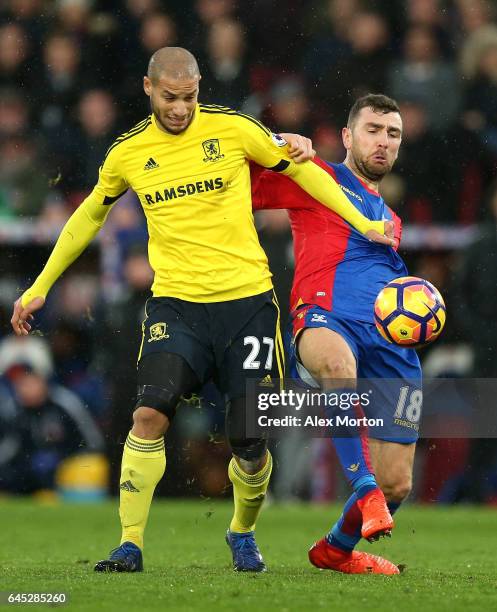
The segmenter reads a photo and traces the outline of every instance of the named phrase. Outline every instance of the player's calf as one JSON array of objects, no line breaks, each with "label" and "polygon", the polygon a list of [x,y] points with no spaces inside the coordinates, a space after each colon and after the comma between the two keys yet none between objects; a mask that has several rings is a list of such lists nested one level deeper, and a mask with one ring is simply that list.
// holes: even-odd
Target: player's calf
[{"label": "player's calf", "polygon": [[388,503],[401,504],[409,495],[412,489],[412,478],[409,476],[403,478],[382,480],[378,482],[378,483],[381,488]]},{"label": "player's calf", "polygon": [[225,540],[231,548],[233,559],[233,566],[236,571],[265,571],[265,565],[255,541],[255,524],[266,494],[272,469],[272,458],[267,448],[267,438],[252,439],[244,437],[245,421],[245,397],[234,399],[227,408],[226,425],[226,432],[234,455],[230,462],[228,470],[229,478],[233,485],[234,509],[234,514]]}]

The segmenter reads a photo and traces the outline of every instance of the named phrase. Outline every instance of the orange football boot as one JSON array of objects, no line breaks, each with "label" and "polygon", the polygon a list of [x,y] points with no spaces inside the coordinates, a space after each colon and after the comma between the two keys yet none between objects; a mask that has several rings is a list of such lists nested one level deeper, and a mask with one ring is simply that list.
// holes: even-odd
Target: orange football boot
[{"label": "orange football boot", "polygon": [[378,540],[380,536],[386,536],[390,537],[394,524],[383,493],[380,488],[376,488],[357,501],[357,504],[362,514],[363,520],[361,531],[361,536],[371,542]]},{"label": "orange football boot", "polygon": [[364,552],[358,551],[346,552],[332,546],[323,538],[312,546],[308,554],[310,562],[316,567],[323,569],[328,569],[348,574],[372,574],[393,575],[401,573],[399,568],[391,562],[381,557]]}]

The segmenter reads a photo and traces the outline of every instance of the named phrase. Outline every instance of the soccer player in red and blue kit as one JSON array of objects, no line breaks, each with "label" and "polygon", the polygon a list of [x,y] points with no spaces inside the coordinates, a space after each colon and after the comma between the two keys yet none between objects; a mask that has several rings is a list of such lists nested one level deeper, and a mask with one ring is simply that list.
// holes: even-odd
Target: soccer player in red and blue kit
[{"label": "soccer player in red and blue kit", "polygon": [[[373,310],[375,298],[384,285],[395,278],[407,275],[407,268],[395,248],[372,243],[334,213],[323,206],[284,176],[254,167],[252,171],[252,193],[254,209],[273,208],[288,208],[293,233],[296,266],[291,298],[291,340],[288,348],[291,376],[305,384],[333,392],[354,388],[357,379],[394,379],[395,395],[391,385],[372,401],[367,416],[386,415],[384,426],[380,430],[349,429],[344,437],[333,436],[333,442],[343,470],[354,491],[345,505],[342,515],[325,537],[311,547],[309,557],[312,564],[320,568],[349,573],[398,574],[400,569],[387,559],[353,550],[362,537],[372,541],[383,535],[389,535],[393,525],[392,516],[410,491],[415,447],[419,428],[421,369],[415,350],[386,343],[374,327]],[[343,128],[342,137],[347,153],[343,164],[331,164],[315,158],[316,163],[333,177],[353,204],[369,219],[392,221],[397,245],[401,235],[401,220],[385,203],[378,191],[379,182],[391,169],[397,157],[402,135],[402,122],[398,106],[395,101],[383,95],[370,94],[357,100],[350,110],[347,127]],[[417,403],[417,410],[406,410],[412,421],[398,416],[402,400]]]}]

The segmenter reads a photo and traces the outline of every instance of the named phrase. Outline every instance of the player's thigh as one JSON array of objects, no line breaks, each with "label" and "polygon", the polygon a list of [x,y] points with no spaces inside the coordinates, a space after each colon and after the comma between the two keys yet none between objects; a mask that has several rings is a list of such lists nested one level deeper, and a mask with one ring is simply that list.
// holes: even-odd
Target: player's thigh
[{"label": "player's thigh", "polygon": [[388,442],[406,445],[416,442],[419,435],[422,413],[422,371],[416,351],[388,343],[377,332],[374,325],[363,324],[363,342],[360,346],[358,374],[360,388],[369,393],[369,403],[364,409],[367,416],[377,420],[378,424],[369,429],[371,437]]},{"label": "player's thigh", "polygon": [[175,413],[176,405],[181,397],[196,392],[211,374],[213,367],[213,354],[208,348],[208,344],[201,334],[196,332],[195,326],[204,315],[200,305],[167,298],[156,298],[147,304],[147,316],[142,326],[143,335],[138,364],[138,383],[136,408],[143,407],[153,408],[164,414],[171,420]]},{"label": "player's thigh", "polygon": [[203,305],[173,298],[153,298],[147,301],[146,317],[142,325],[142,339],[138,359],[139,363],[145,357],[151,354],[175,354],[183,358],[193,371],[202,384],[208,380],[212,374],[214,365],[214,356],[208,335],[209,321]]},{"label": "player's thigh", "polygon": [[284,376],[285,365],[283,345],[279,323],[280,319],[279,308],[271,291],[245,300],[238,300],[230,306],[230,317],[224,324],[218,335],[217,342],[219,355],[217,377],[219,386],[229,401],[247,394],[247,380],[252,379],[264,388],[279,390],[280,381]]},{"label": "player's thigh", "polygon": [[369,438],[369,444],[370,458],[377,482],[384,492],[396,493],[396,496],[403,498],[409,493],[412,485],[412,477],[416,444],[415,442],[407,444],[392,442],[371,438]]},{"label": "player's thigh", "polygon": [[356,359],[349,344],[342,334],[326,327],[318,327],[314,328],[306,328],[301,331],[297,339],[298,356],[302,364],[314,379],[318,380],[322,388],[333,388],[342,385],[344,380],[354,381],[356,377]]}]

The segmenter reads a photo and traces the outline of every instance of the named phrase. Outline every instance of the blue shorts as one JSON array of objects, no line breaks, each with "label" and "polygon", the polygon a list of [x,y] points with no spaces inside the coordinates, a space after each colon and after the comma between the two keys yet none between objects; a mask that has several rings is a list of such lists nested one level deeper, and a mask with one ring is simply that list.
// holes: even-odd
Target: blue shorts
[{"label": "blue shorts", "polygon": [[335,316],[332,312],[313,305],[302,307],[293,313],[289,331],[286,335],[286,346],[289,359],[289,372],[291,377],[299,383],[317,389],[318,384],[299,360],[296,340],[303,329],[325,327],[340,334],[349,346],[355,358],[357,366],[358,392],[367,389],[370,399],[369,405],[361,404],[366,417],[383,420],[383,426],[369,428],[369,436],[381,440],[406,444],[416,442],[419,436],[419,430],[422,408],[422,371],[416,350],[388,343],[378,332],[375,325]]}]

